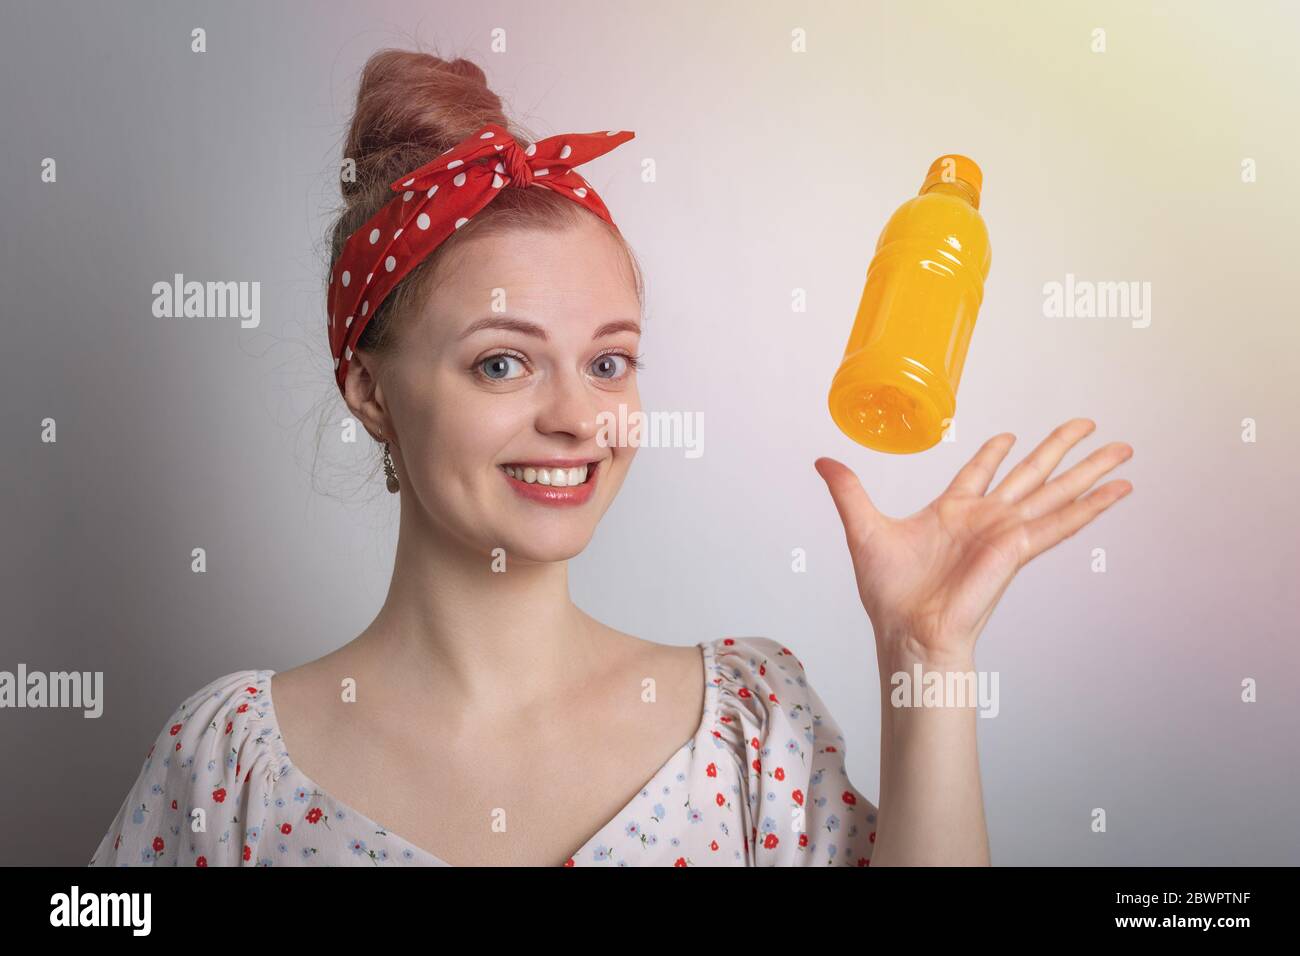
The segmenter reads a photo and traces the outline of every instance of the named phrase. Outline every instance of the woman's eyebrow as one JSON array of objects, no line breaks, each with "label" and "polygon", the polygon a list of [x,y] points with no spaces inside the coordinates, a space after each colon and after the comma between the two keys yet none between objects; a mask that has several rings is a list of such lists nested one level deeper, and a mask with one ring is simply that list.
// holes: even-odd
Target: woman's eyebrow
[{"label": "woman's eyebrow", "polygon": [[[480,331],[491,329],[498,329],[536,337],[549,342],[549,336],[542,326],[527,320],[503,316],[490,316],[473,321],[458,337],[464,339]],[[593,335],[593,340],[625,331],[629,331],[639,335],[641,331],[639,323],[632,320],[618,320],[602,324]]]}]

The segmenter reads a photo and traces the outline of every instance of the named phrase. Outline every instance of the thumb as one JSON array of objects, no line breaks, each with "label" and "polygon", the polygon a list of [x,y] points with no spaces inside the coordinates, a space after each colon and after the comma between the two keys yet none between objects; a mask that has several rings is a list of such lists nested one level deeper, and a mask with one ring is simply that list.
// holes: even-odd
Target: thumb
[{"label": "thumb", "polygon": [[815,468],[825,481],[846,531],[846,535],[850,544],[865,542],[877,528],[883,517],[873,504],[857,476],[851,469],[834,459],[820,456],[814,463]]}]

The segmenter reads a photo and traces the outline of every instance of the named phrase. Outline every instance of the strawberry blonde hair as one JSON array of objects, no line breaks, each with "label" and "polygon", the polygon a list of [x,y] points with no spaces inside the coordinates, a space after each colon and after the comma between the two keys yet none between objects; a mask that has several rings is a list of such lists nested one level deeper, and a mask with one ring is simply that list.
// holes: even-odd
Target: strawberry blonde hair
[{"label": "strawberry blonde hair", "polygon": [[[501,125],[523,144],[538,139],[506,118],[500,97],[489,88],[483,69],[463,57],[448,61],[427,53],[387,48],[372,54],[363,68],[343,155],[355,163],[355,180],[339,177],[344,204],[330,231],[329,277],[347,239],[394,196],[389,183],[435,158],[490,121]],[[543,187],[505,189],[410,272],[379,305],[355,347],[379,355],[392,348],[401,318],[412,313],[441,277],[454,267],[456,249],[469,241],[515,228],[556,231],[579,225],[584,219],[600,224],[625,254],[631,282],[644,309],[644,281],[638,259],[620,232],[578,204]]]}]

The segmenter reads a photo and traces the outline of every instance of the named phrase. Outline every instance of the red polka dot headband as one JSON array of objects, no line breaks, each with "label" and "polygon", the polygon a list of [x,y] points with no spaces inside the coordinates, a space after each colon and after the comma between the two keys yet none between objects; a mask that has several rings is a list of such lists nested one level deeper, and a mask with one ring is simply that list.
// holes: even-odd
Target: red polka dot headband
[{"label": "red polka dot headband", "polygon": [[327,302],[329,339],[338,387],[342,390],[355,345],[378,306],[404,276],[417,266],[428,254],[492,200],[503,186],[544,186],[584,206],[614,226],[608,210],[593,188],[572,169],[635,137],[632,131],[553,135],[522,148],[503,126],[490,122],[429,163],[391,183],[390,189],[400,193],[347,239],[332,274]]}]

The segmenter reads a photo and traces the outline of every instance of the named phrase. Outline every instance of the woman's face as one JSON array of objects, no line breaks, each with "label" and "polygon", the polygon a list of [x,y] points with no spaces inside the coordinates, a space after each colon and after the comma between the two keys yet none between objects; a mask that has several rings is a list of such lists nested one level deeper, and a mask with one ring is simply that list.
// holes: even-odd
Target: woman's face
[{"label": "woman's face", "polygon": [[[636,448],[615,446],[601,432],[602,412],[616,422],[641,409],[632,359],[638,354],[641,310],[630,271],[616,243],[594,221],[561,232],[516,230],[468,241],[456,250],[422,309],[399,330],[396,346],[379,364],[363,359],[378,372],[373,405],[374,431],[390,437],[406,508],[415,505],[431,524],[489,555],[494,548],[504,548],[507,560],[562,561],[582,551],[621,486]],[[591,463],[585,486],[571,486],[583,473],[545,467],[555,459]]]}]

